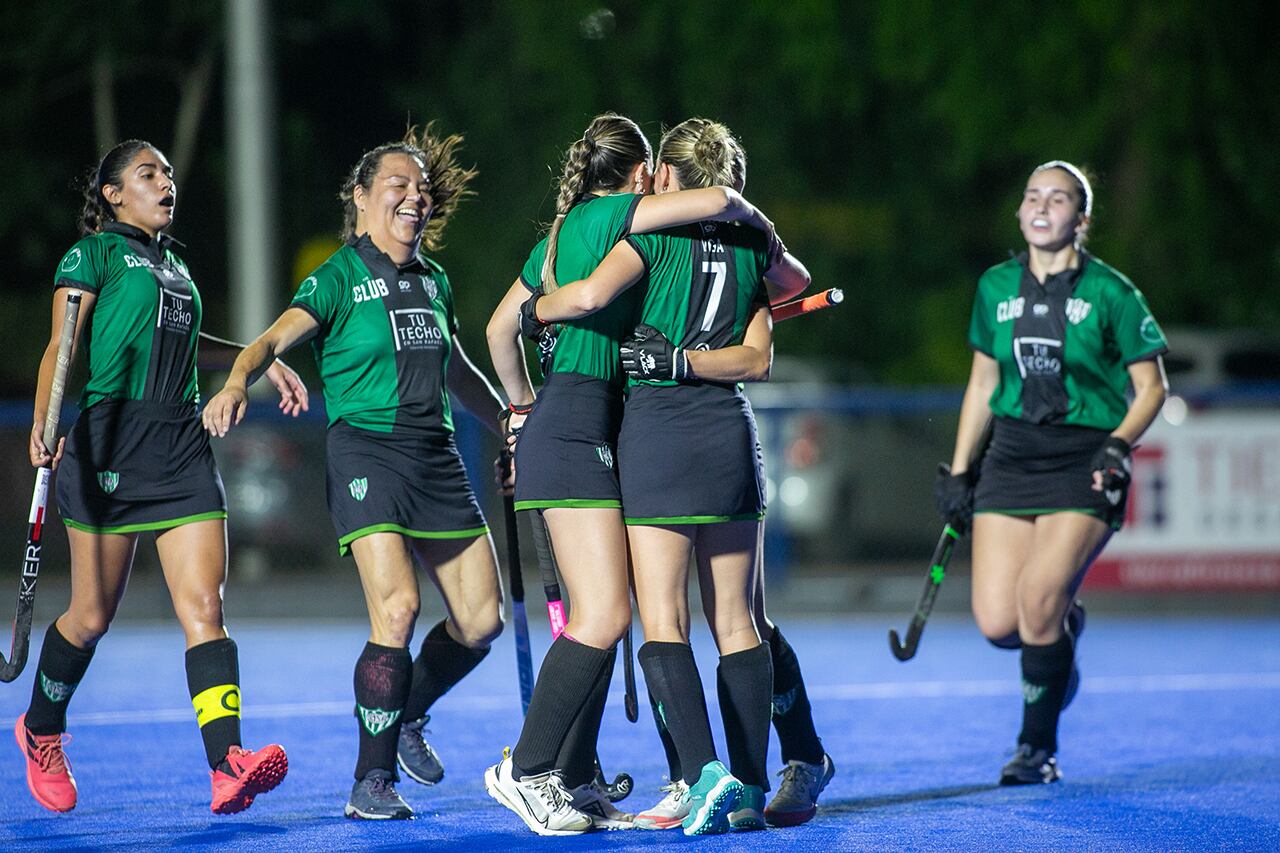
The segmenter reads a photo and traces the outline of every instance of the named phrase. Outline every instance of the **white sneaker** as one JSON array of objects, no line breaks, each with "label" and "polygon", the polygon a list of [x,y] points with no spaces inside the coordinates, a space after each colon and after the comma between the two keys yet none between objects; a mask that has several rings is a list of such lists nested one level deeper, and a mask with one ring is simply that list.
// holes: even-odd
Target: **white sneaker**
[{"label": "white sneaker", "polygon": [[514,812],[537,834],[546,836],[583,834],[592,828],[592,818],[574,809],[570,803],[569,795],[558,773],[554,771],[515,779],[509,750],[504,750],[504,756],[498,764],[488,768],[484,776],[485,786],[490,796]]},{"label": "white sneaker", "polygon": [[634,817],[634,825],[638,828],[653,830],[669,829],[680,825],[691,809],[688,786],[680,779],[659,788],[667,794],[654,806]]},{"label": "white sneaker", "polygon": [[809,821],[816,813],[817,799],[834,775],[835,767],[829,755],[824,754],[822,763],[810,764],[795,760],[789,761],[786,767],[777,774],[783,778],[778,790],[764,811],[764,817],[771,826],[782,827],[799,825]]},{"label": "white sneaker", "polygon": [[618,810],[596,783],[592,781],[568,790],[571,807],[590,818],[593,828],[608,830],[623,830],[635,828],[635,815]]}]

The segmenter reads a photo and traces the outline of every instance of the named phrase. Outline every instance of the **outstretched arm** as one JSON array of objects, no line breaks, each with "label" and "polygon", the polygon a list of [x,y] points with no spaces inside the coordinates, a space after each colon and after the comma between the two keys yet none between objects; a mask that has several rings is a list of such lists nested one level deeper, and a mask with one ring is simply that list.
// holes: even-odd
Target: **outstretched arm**
[{"label": "outstretched arm", "polygon": [[504,429],[499,417],[503,409],[503,402],[491,383],[467,356],[456,336],[453,340],[453,351],[450,357],[446,380],[448,388],[457,398],[465,409],[480,420],[489,431],[501,437]]},{"label": "outstretched arm", "polygon": [[[265,373],[269,375],[279,362],[275,359],[296,344],[314,335],[320,326],[313,316],[300,308],[289,308],[263,334],[242,350],[233,363],[229,376],[224,386],[207,404],[202,414],[203,425],[211,435],[222,437],[234,426],[241,422],[247,409],[247,388]],[[281,408],[297,416],[296,408],[286,408],[282,390]],[[306,408],[305,387],[301,407]]]},{"label": "outstretched arm", "polygon": [[724,185],[644,196],[638,204],[631,223],[630,233],[644,233],[701,221],[738,222],[767,232],[772,236],[774,232],[773,224],[764,214],[737,191]]},{"label": "outstretched arm", "polygon": [[811,285],[811,276],[803,264],[788,251],[784,250],[765,272],[764,278],[770,304],[775,305],[796,298]]},{"label": "outstretched arm", "polygon": [[[279,408],[285,413],[295,417],[309,408],[309,394],[300,376],[282,361],[276,360],[268,365],[263,374],[280,394]],[[197,365],[200,370],[223,372],[230,370],[243,349],[245,345],[200,332],[197,359]]]},{"label": "outstretched arm", "polygon": [[616,244],[588,277],[560,287],[550,295],[538,296],[535,292],[536,301],[534,307],[537,319],[545,324],[561,322],[586,316],[604,308],[643,276],[645,268],[642,259],[631,245],[623,241]]}]

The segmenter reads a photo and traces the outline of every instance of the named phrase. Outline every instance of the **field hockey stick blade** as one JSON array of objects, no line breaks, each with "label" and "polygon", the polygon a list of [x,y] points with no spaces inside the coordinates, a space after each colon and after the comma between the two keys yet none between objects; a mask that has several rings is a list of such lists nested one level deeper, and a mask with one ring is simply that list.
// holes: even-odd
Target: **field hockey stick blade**
[{"label": "field hockey stick blade", "polygon": [[897,630],[889,629],[889,641],[892,654],[900,661],[910,660],[916,654],[923,630],[931,612],[945,574],[946,568],[960,535],[952,525],[947,524],[942,531],[930,562],[930,567],[925,586],[917,605],[907,632],[905,643],[901,640]]},{"label": "field hockey stick blade", "polygon": [[[24,549],[9,655],[0,654],[0,682],[12,682],[21,674],[27,662],[36,586],[40,567],[42,542],[46,519],[51,468],[47,465],[37,469],[29,517],[28,535]],[[52,455],[57,453],[57,435],[66,379],[70,366],[81,299],[80,291],[70,291],[68,295],[42,436],[43,443]]]}]

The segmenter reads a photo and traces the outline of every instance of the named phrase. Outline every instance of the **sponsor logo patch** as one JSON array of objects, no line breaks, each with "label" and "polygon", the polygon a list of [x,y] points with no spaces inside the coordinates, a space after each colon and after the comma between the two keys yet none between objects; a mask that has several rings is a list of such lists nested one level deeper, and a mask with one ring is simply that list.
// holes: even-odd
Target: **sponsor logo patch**
[{"label": "sponsor logo patch", "polygon": [[357,704],[357,709],[363,726],[372,737],[376,737],[393,724],[401,716],[401,709],[387,710],[376,708],[367,708]]},{"label": "sponsor logo patch", "polygon": [[64,258],[60,265],[61,272],[71,272],[78,268],[82,259],[81,249],[77,247],[70,250]]},{"label": "sponsor logo patch", "polygon": [[399,280],[398,284],[400,292],[404,293],[408,293],[411,289],[411,283],[406,280]]},{"label": "sponsor logo patch", "polygon": [[368,483],[367,476],[363,478],[354,478],[348,485],[349,492],[356,501],[363,501],[367,494],[368,488]]},{"label": "sponsor logo patch", "polygon": [[1144,341],[1155,344],[1164,341],[1161,332],[1153,317],[1149,315],[1142,320],[1140,327],[1140,335]]},{"label": "sponsor logo patch", "polygon": [[98,472],[97,477],[97,481],[101,489],[107,494],[111,494],[118,488],[120,476],[119,473],[107,470]]}]

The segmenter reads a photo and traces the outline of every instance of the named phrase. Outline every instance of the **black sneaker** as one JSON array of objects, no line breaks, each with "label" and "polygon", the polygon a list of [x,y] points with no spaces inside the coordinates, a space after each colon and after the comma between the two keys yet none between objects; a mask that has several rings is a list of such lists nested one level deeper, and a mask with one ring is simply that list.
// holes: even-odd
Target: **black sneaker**
[{"label": "black sneaker", "polygon": [[425,716],[420,720],[402,723],[397,748],[397,763],[407,776],[422,784],[433,785],[441,781],[444,775],[444,768],[437,754],[423,737],[424,727],[429,720],[429,716]]},{"label": "black sneaker", "polygon": [[[1064,622],[1064,629],[1072,639],[1073,649],[1077,646],[1086,625],[1087,615],[1084,605],[1077,599],[1072,603],[1067,612]],[[1061,708],[1064,711],[1072,702],[1078,691],[1080,680],[1080,672],[1074,656]]]},{"label": "black sneaker", "polygon": [[344,808],[345,817],[371,820],[400,819],[410,819],[414,817],[414,811],[401,797],[395,789],[391,771],[375,769],[354,784],[349,801]]},{"label": "black sneaker", "polygon": [[1035,749],[1028,744],[1019,744],[1013,757],[1002,769],[999,784],[1003,786],[1038,784],[1046,784],[1058,781],[1061,776],[1055,757],[1043,749]]}]

